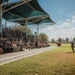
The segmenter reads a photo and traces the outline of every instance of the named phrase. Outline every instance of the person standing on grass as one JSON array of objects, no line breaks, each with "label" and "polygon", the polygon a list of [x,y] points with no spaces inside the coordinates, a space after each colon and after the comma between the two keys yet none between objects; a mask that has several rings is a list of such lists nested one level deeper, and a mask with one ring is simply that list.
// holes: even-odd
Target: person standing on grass
[{"label": "person standing on grass", "polygon": [[71,47],[74,54],[74,42],[72,40],[71,45]]}]

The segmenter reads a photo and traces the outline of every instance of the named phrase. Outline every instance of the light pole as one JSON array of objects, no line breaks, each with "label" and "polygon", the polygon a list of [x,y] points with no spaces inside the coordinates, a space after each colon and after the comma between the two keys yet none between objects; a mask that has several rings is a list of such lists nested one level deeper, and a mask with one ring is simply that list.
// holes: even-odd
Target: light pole
[{"label": "light pole", "polygon": [[5,28],[7,28],[7,20],[5,20]]},{"label": "light pole", "polygon": [[2,36],[2,4],[0,4],[0,33]]},{"label": "light pole", "polygon": [[37,38],[39,38],[39,24],[37,24]]},{"label": "light pole", "polygon": [[26,28],[26,39],[28,35],[27,23],[27,18],[26,21],[26,26],[25,24]]}]

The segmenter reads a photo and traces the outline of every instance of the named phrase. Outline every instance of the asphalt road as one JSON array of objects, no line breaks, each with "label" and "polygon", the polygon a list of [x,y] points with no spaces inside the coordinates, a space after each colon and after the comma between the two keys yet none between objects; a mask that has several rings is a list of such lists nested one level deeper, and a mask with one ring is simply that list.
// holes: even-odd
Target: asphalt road
[{"label": "asphalt road", "polygon": [[49,50],[53,50],[53,49],[58,47],[55,46],[49,46],[51,47],[39,48],[31,50],[25,49],[24,51],[18,52],[9,53],[1,55],[0,56],[0,65],[6,64],[20,59],[32,56],[38,54],[43,53],[41,52],[45,52]]}]

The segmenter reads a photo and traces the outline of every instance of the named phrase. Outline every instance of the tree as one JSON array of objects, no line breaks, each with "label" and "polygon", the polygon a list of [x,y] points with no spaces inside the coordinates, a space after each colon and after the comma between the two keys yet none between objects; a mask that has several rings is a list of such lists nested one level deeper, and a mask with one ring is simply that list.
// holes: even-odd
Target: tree
[{"label": "tree", "polygon": [[61,44],[62,40],[61,37],[60,39],[59,37],[58,40]]},{"label": "tree", "polygon": [[43,42],[47,42],[48,41],[48,37],[45,33],[41,33],[39,36],[40,40]]},{"label": "tree", "polygon": [[15,37],[22,38],[26,36],[26,31],[27,33],[27,35],[32,35],[32,31],[28,28],[25,26],[16,26],[18,27],[14,27],[11,29]]},{"label": "tree", "polygon": [[32,33],[32,31],[28,28],[25,26],[19,26],[11,29],[13,30],[20,33],[21,34],[22,33],[26,33],[26,31],[28,35],[31,35]]},{"label": "tree", "polygon": [[52,39],[52,43],[54,43],[54,39]]},{"label": "tree", "polygon": [[67,45],[69,41],[69,40],[68,36],[65,41],[67,41]]},{"label": "tree", "polygon": [[73,41],[75,41],[75,37],[74,36]]},{"label": "tree", "polygon": [[26,31],[26,29],[28,34],[32,34],[32,32],[28,27],[24,26],[19,26],[12,29],[19,31],[20,32],[21,32],[25,33]]}]

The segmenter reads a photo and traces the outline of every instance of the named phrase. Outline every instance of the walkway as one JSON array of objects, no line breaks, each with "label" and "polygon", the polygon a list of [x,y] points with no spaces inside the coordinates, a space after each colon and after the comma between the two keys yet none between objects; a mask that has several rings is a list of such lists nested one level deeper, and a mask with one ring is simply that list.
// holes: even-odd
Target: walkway
[{"label": "walkway", "polygon": [[9,53],[1,55],[0,56],[0,65],[1,65],[14,61],[24,58],[29,57],[34,55],[39,54],[46,51],[51,50],[58,47],[54,46],[50,46],[52,47],[39,48],[31,50],[26,49],[23,51],[19,52]]}]

